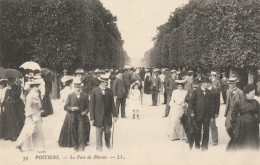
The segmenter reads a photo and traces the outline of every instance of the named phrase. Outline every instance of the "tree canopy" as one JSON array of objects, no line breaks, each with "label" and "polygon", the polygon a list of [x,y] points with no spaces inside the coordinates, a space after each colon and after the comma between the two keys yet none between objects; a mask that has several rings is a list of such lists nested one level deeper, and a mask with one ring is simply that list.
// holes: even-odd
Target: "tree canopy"
[{"label": "tree canopy", "polygon": [[91,70],[97,68],[115,68],[122,67],[128,58],[126,51],[123,48],[123,41],[117,26],[117,19],[109,10],[105,9],[99,0],[11,0],[0,0],[0,64],[6,67],[19,67],[24,61],[31,60],[38,62],[43,66],[59,72],[65,68],[72,71],[80,67],[86,70]]},{"label": "tree canopy", "polygon": [[149,57],[146,53],[144,60],[150,60],[152,65],[158,67],[180,68],[185,67],[189,69],[195,69],[200,68],[207,71],[214,69],[220,69],[224,70],[232,68],[244,69],[248,71],[256,69],[260,63],[260,52],[259,48],[260,42],[260,0],[191,0],[188,4],[180,8],[177,8],[170,16],[166,23],[158,27],[158,33],[154,38],[154,47],[150,50]]}]

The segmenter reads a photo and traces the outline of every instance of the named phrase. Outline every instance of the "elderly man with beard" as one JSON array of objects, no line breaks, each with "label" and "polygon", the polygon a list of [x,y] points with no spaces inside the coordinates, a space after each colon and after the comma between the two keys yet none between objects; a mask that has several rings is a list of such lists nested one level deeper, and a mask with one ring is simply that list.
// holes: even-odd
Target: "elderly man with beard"
[{"label": "elderly man with beard", "polygon": [[[90,119],[91,125],[96,127],[96,148],[98,151],[102,151],[102,144],[103,132],[105,135],[105,144],[108,149],[110,148],[110,142],[111,134],[112,122],[117,122],[117,115],[114,102],[112,90],[108,88],[108,83],[109,77],[105,75],[102,75],[98,78],[101,82],[99,86],[92,91],[90,99],[90,107],[89,105],[90,113]],[[113,117],[113,121],[112,120]]]}]

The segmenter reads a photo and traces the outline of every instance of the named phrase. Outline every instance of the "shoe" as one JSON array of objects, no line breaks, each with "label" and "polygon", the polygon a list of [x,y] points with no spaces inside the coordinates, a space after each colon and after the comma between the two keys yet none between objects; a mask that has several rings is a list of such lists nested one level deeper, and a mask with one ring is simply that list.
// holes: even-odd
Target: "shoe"
[{"label": "shoe", "polygon": [[17,149],[21,152],[25,152],[23,151],[21,146],[16,146],[16,150]]},{"label": "shoe", "polygon": [[109,150],[111,148],[110,143],[105,143],[106,146]]},{"label": "shoe", "polygon": [[218,142],[213,142],[213,146],[217,146],[218,144]]}]

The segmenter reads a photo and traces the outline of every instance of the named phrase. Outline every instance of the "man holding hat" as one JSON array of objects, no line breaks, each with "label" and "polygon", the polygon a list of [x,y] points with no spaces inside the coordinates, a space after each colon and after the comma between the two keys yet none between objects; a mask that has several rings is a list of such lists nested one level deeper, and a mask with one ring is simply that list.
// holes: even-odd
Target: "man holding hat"
[{"label": "man holding hat", "polygon": [[152,106],[156,106],[157,105],[158,95],[161,83],[161,81],[158,75],[158,73],[159,69],[154,69],[151,77],[151,81],[150,79],[151,83],[150,88],[152,96],[152,102],[153,102]]},{"label": "man holding hat", "polygon": [[243,91],[238,88],[236,84],[237,82],[237,78],[233,77],[232,77],[228,79],[229,89],[227,91],[227,96],[226,105],[225,116],[226,118],[225,125],[227,132],[231,139],[233,136],[232,124],[231,122],[232,118],[231,115],[232,113],[236,102],[240,101],[244,96],[243,93]]},{"label": "man holding hat", "polygon": [[222,89],[222,95],[224,103],[225,105],[226,103],[226,93],[229,87],[228,83],[228,79],[226,75],[226,73],[222,73],[223,78],[221,79]]},{"label": "man holding hat", "polygon": [[99,86],[92,91],[90,99],[90,107],[89,105],[90,113],[90,119],[91,125],[96,127],[96,148],[98,151],[102,151],[102,142],[103,132],[105,135],[105,144],[107,148],[110,148],[111,129],[112,127],[112,116],[113,118],[113,122],[117,122],[117,115],[115,106],[114,101],[113,94],[112,90],[108,88],[108,85],[109,77],[105,75],[102,75],[98,78],[101,82]]},{"label": "man holding hat", "polygon": [[[195,136],[195,145],[196,149],[208,150],[209,134],[209,132],[210,120],[215,117],[214,114],[212,107],[212,96],[211,91],[207,89],[210,82],[209,78],[206,76],[202,76],[201,81],[200,79],[201,85],[201,86],[194,91],[191,96],[189,103],[189,107],[191,111],[191,116],[195,119],[198,129]],[[200,144],[201,140],[202,129],[203,129],[203,133],[202,144]],[[191,144],[191,149],[193,145],[194,144]]]}]

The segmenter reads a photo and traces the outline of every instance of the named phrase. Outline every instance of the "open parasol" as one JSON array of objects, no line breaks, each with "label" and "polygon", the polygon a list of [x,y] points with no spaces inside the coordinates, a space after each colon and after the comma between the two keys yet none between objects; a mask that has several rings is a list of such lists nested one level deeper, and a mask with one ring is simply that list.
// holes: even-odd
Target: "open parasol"
[{"label": "open parasol", "polygon": [[4,70],[0,70],[0,78],[6,78],[4,79],[11,78],[19,78],[23,77],[22,73],[15,69],[2,69]]},{"label": "open parasol", "polygon": [[38,63],[31,61],[30,61],[23,63],[20,67],[20,68],[34,70],[32,71],[39,70],[40,72],[41,68]]}]

